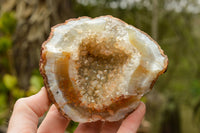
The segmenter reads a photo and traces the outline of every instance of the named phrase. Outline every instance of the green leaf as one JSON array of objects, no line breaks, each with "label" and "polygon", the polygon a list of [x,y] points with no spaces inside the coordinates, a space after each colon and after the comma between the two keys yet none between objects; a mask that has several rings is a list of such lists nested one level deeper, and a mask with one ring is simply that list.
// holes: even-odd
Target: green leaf
[{"label": "green leaf", "polygon": [[36,94],[38,92],[39,92],[40,89],[37,88],[33,86],[30,86],[29,90],[27,91],[26,96],[30,96]]},{"label": "green leaf", "polygon": [[67,130],[69,133],[73,133],[79,124],[78,122],[70,121],[69,126],[68,124]]},{"label": "green leaf", "polygon": [[17,78],[14,76],[7,74],[6,73],[3,77],[3,82],[7,88],[11,90],[12,89],[17,85]]},{"label": "green leaf", "polygon": [[18,99],[25,96],[25,91],[18,88],[13,88],[11,92],[12,96],[16,99]]},{"label": "green leaf", "polygon": [[3,36],[5,37],[1,37],[0,40],[0,52],[6,52],[10,47],[11,49],[12,43],[12,42],[11,38],[7,37]]},{"label": "green leaf", "polygon": [[7,12],[3,14],[0,19],[0,30],[4,33],[8,35],[10,35],[14,33],[16,27],[17,21],[13,12]]},{"label": "green leaf", "polygon": [[36,88],[36,89],[40,89],[43,85],[43,80],[41,76],[33,75],[32,77],[31,75],[30,81],[30,85]]},{"label": "green leaf", "polygon": [[147,99],[146,96],[143,96],[141,99],[142,102],[146,103]]}]

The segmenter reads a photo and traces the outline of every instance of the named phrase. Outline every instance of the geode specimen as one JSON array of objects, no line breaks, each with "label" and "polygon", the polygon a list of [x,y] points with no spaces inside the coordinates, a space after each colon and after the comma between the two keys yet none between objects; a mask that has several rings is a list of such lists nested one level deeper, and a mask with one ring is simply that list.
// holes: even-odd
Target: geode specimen
[{"label": "geode specimen", "polygon": [[88,17],[81,17],[77,19],[71,19],[62,24],[57,25],[53,27],[49,39],[43,43],[41,52],[40,71],[44,79],[44,83],[50,98],[64,116],[78,122],[88,122],[100,120],[104,121],[117,121],[123,118],[131,112],[137,107],[142,96],[150,91],[159,75],[166,71],[168,63],[168,59],[157,43],[146,34],[132,26],[127,24],[120,20],[111,16],[104,16],[92,19]]}]

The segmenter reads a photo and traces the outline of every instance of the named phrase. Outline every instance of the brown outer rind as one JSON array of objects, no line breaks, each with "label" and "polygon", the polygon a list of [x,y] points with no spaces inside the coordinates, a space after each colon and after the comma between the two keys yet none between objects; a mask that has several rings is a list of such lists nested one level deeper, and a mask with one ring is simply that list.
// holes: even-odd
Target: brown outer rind
[{"label": "brown outer rind", "polygon": [[[56,27],[67,24],[68,22],[76,20],[77,21],[84,18],[92,19],[92,18],[86,16],[82,16],[84,17],[74,18],[70,19],[65,21],[64,23],[58,24],[52,27],[51,30],[50,35],[47,40],[43,43],[41,47],[40,56],[39,69],[42,76],[44,80],[44,84],[46,89],[48,93],[48,96],[51,102],[55,104],[60,113],[68,119],[70,119],[64,111],[62,110],[61,109],[55,99],[50,89],[47,76],[46,76],[44,67],[46,63],[46,56],[47,52],[44,50],[46,50],[45,46],[53,36],[54,30]],[[112,16],[108,15],[104,16],[102,16],[94,18],[93,19],[96,19],[102,17],[109,17],[121,22],[125,24],[133,27],[137,30],[143,34],[144,34],[157,45],[162,56],[165,57],[164,68],[163,70],[158,73],[156,77],[152,82],[150,88],[151,90],[153,87],[153,86],[158,78],[162,73],[166,72],[168,64],[168,60],[167,55],[164,54],[164,52],[156,41],[151,38],[148,34],[133,26],[128,24],[121,20]],[[128,116],[127,114],[125,117]]]}]

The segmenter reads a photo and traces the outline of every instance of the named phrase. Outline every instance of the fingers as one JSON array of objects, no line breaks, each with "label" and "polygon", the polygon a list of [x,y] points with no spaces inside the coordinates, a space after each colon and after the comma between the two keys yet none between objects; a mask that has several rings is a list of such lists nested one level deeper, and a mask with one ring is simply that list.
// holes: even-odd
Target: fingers
[{"label": "fingers", "polygon": [[[50,109],[45,118],[41,124],[38,130],[38,133],[45,133],[43,132],[50,133],[64,133],[65,130],[69,123],[69,120],[63,117],[60,113],[55,106],[56,105],[52,105]],[[56,132],[55,130],[56,128]]]},{"label": "fingers", "polygon": [[105,122],[102,128],[101,133],[116,133],[120,126],[122,122],[121,119],[120,121],[114,122]]},{"label": "fingers", "polygon": [[96,121],[98,122],[84,123],[79,124],[79,125],[75,131],[75,133],[100,133],[102,126],[102,122],[100,121]]},{"label": "fingers", "polygon": [[[102,126],[102,122],[98,121],[99,122],[87,123],[79,124],[78,128],[76,129],[75,133],[80,133],[84,132],[91,133],[115,133],[118,129],[118,133],[136,133],[144,116],[146,110],[145,105],[145,104],[141,102],[138,108],[123,121],[122,124],[121,123],[121,121],[115,122],[105,122]],[[119,125],[121,124],[121,126]],[[119,127],[120,126],[120,129]]]},{"label": "fingers", "polygon": [[123,121],[121,126],[120,127],[118,131],[118,133],[136,133],[138,128],[139,128],[140,124],[143,119],[146,109],[145,104],[142,102],[141,102],[138,108],[132,113]]},{"label": "fingers", "polygon": [[45,88],[42,88],[40,92],[35,95],[26,98],[22,98],[18,100],[15,104],[14,108],[10,121],[9,120],[8,133],[14,132],[17,133],[19,132],[22,133],[27,132],[31,133],[33,132],[37,132],[37,130],[38,118],[41,116],[48,110],[49,106],[49,100]]}]

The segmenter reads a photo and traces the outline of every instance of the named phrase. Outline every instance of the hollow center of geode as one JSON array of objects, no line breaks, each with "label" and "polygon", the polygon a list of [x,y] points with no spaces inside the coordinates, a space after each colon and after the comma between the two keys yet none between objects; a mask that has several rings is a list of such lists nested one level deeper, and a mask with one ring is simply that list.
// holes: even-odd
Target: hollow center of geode
[{"label": "hollow center of geode", "polygon": [[79,59],[77,62],[78,66],[79,66],[77,70],[78,72],[78,87],[82,96],[81,100],[84,105],[91,108],[100,109],[103,107],[109,106],[115,99],[121,97],[124,92],[123,88],[120,88],[119,84],[122,79],[123,67],[124,64],[128,62],[129,57],[125,52],[120,49],[119,45],[117,45],[115,41],[111,40],[101,40],[101,42],[100,42],[94,38],[90,39],[82,42],[79,47]]}]

